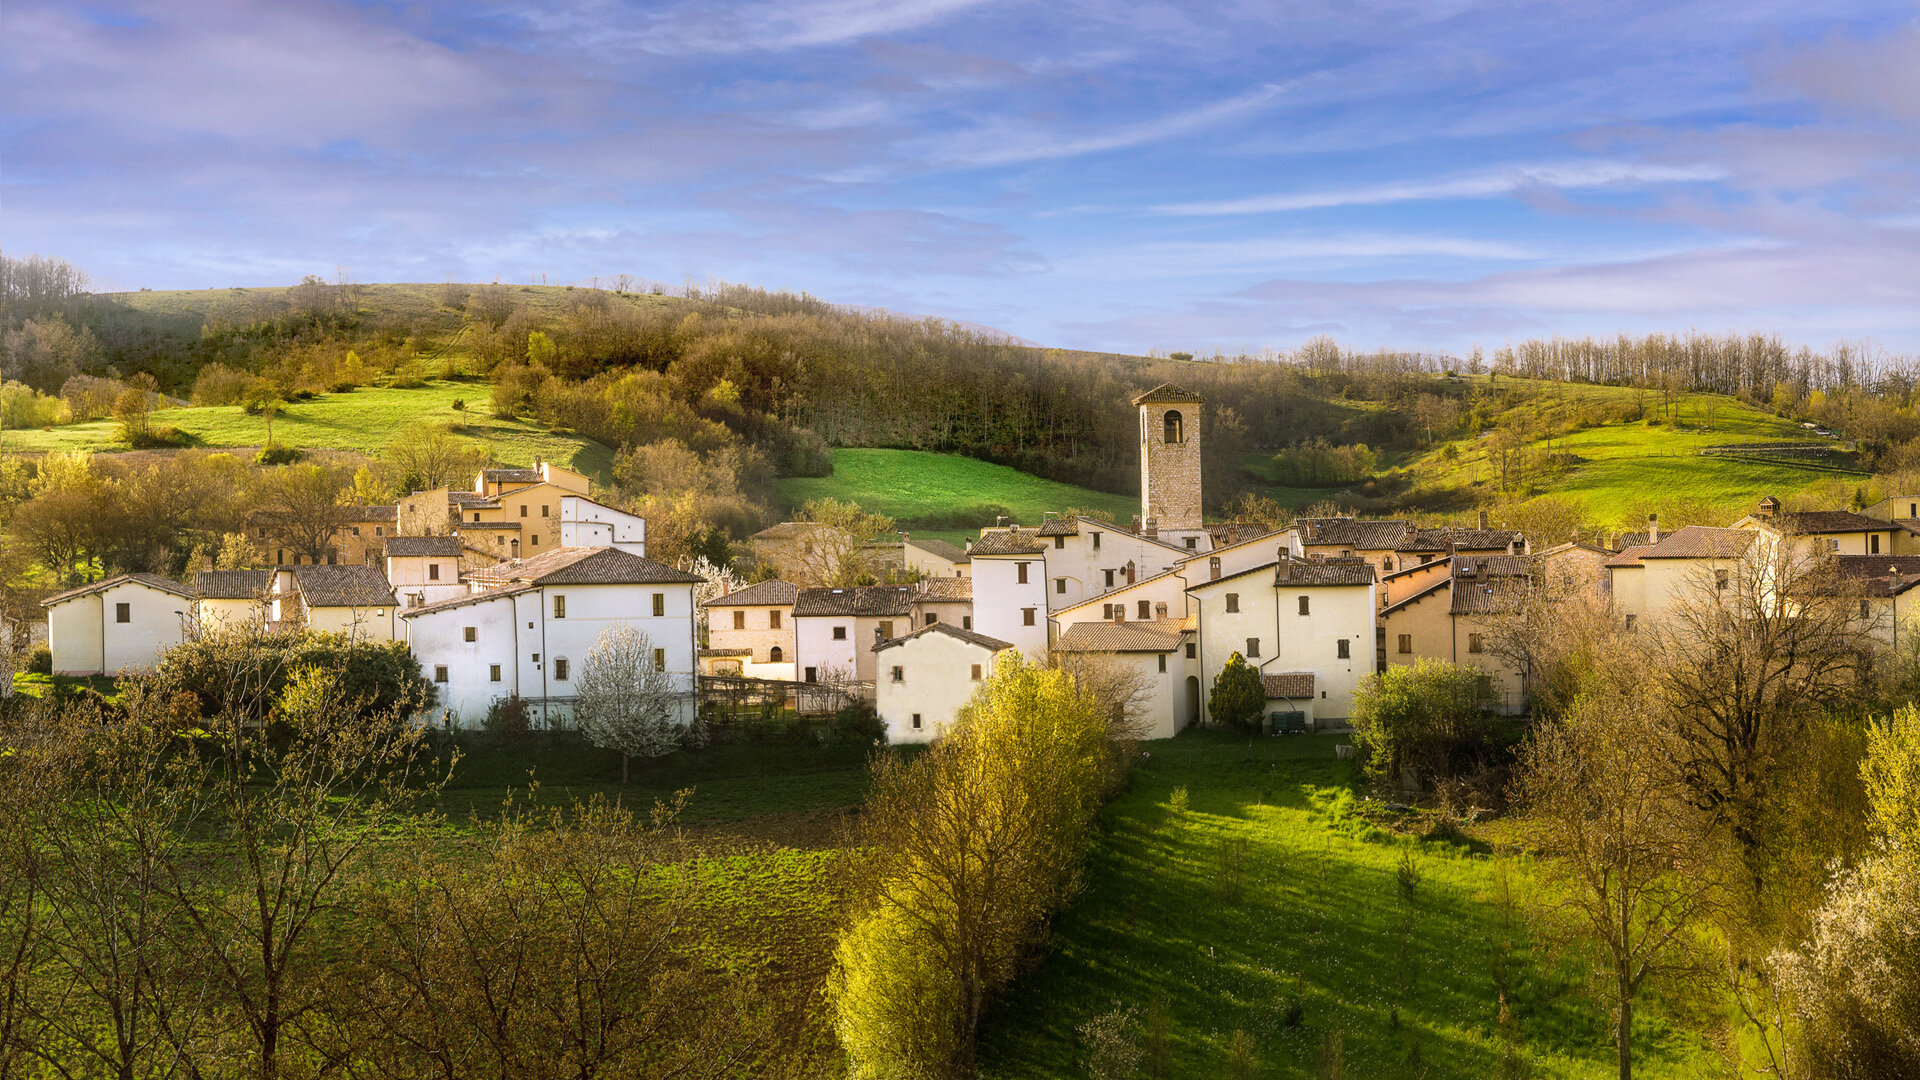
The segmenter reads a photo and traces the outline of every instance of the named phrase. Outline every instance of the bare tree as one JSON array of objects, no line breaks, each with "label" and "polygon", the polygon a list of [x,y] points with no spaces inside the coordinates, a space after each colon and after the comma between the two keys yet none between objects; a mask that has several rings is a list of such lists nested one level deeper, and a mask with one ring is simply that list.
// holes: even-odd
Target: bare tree
[{"label": "bare tree", "polygon": [[1542,864],[1559,887],[1546,905],[1567,914],[1577,933],[1599,946],[1607,995],[1615,1010],[1615,1039],[1620,1080],[1632,1077],[1632,1005],[1648,976],[1686,966],[1682,939],[1715,897],[1710,818],[1695,805],[1670,768],[1674,740],[1646,722],[1644,703],[1624,694],[1602,690],[1588,694],[1562,719],[1542,724],[1527,752],[1520,785],[1545,849],[1557,858]]},{"label": "bare tree", "polygon": [[279,545],[315,563],[323,562],[338,533],[350,523],[350,509],[340,500],[351,480],[337,471],[320,465],[290,465],[267,472],[260,483],[255,521]]},{"label": "bare tree", "polygon": [[678,697],[660,661],[660,654],[648,636],[623,623],[604,631],[586,657],[576,681],[575,718],[582,732],[596,746],[621,753],[623,784],[630,779],[630,760],[635,755],[651,758],[666,756],[680,745],[687,731],[678,719]]}]

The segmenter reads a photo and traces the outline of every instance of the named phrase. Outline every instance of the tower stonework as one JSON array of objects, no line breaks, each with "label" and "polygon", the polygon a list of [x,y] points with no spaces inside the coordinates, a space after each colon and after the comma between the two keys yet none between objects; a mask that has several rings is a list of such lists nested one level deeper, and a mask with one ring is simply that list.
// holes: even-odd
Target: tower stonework
[{"label": "tower stonework", "polygon": [[1143,521],[1151,517],[1160,532],[1202,530],[1201,415],[1204,398],[1171,384],[1162,384],[1132,399],[1140,418],[1141,513]]}]

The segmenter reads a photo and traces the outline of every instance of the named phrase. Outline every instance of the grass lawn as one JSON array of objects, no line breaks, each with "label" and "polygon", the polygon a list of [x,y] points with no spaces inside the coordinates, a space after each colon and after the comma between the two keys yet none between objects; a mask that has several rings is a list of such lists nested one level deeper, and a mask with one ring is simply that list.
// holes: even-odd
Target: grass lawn
[{"label": "grass lawn", "polygon": [[[1355,814],[1348,762],[1335,760],[1336,736],[1269,738],[1191,733],[1148,745],[1150,756],[1104,815],[1105,831],[1089,863],[1085,893],[1056,922],[1052,953],[995,1008],[982,1049],[982,1075],[997,1080],[1084,1075],[1076,1027],[1117,1007],[1165,1005],[1168,1077],[1234,1076],[1233,1044],[1254,1060],[1251,1077],[1311,1077],[1329,1040],[1339,1040],[1348,1077],[1473,1078],[1509,1075],[1603,1077],[1615,1068],[1606,1012],[1581,994],[1576,971],[1533,950],[1521,901],[1529,880],[1526,867],[1460,846],[1387,834]],[[1671,1008],[1650,990],[1636,1010],[1636,1073],[1650,1078],[1706,1075],[1719,1063]],[[1417,880],[1406,900],[1398,878],[1403,856]],[[1189,810],[1177,815],[1169,802],[1179,786],[1189,791]],[[1501,971],[1505,972],[1509,1023],[1500,1023]],[[1290,998],[1300,1002],[1297,1024],[1287,1017]]]},{"label": "grass lawn", "polygon": [[[603,483],[610,479],[613,450],[584,437],[553,434],[532,422],[495,420],[488,414],[489,385],[483,381],[432,381],[416,389],[364,388],[345,393],[332,393],[294,404],[273,421],[274,441],[302,449],[350,450],[379,457],[402,430],[425,424],[460,425],[463,435],[491,443],[496,460],[529,465],[536,458],[572,465]],[[211,448],[256,448],[265,441],[265,424],[234,406],[158,410],[151,415],[154,425],[175,427],[193,438],[195,445]],[[118,440],[115,421],[101,420],[38,431],[9,431],[0,436],[0,449],[13,452],[76,451],[107,452],[126,449]],[[465,410],[453,409],[454,401],[464,401]]]},{"label": "grass lawn", "polygon": [[[783,479],[776,484],[778,497],[794,508],[809,500],[828,497],[856,501],[866,510],[888,514],[915,534],[959,542],[964,538],[978,536],[979,527],[994,524],[991,516],[981,521],[966,516],[970,509],[991,505],[1005,508],[992,513],[1011,513],[1021,524],[1037,525],[1045,512],[1069,509],[1108,511],[1122,524],[1138,511],[1138,497],[1111,494],[1044,479],[1007,467],[956,455],[906,450],[841,448],[831,451],[835,472],[829,477]],[[955,514],[967,520],[951,520]]]}]

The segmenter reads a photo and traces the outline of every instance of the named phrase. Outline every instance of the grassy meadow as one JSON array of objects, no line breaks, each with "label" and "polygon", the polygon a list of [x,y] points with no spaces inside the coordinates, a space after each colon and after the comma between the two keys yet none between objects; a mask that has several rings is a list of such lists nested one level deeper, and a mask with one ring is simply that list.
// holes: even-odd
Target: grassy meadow
[{"label": "grassy meadow", "polygon": [[[483,380],[432,380],[420,388],[402,389],[367,387],[343,393],[330,393],[293,404],[273,420],[273,441],[305,450],[346,450],[379,457],[402,431],[420,425],[455,425],[463,435],[489,442],[498,461],[528,465],[536,458],[567,464],[603,482],[610,478],[613,450],[581,436],[555,434],[529,421],[494,419],[489,411],[490,386]],[[160,409],[151,415],[155,427],[173,427],[188,435],[195,447],[254,450],[266,442],[266,422],[236,406]],[[0,432],[0,450],[15,452],[81,451],[108,452],[123,450],[114,420],[98,420],[41,430]]]},{"label": "grassy meadow", "polygon": [[[1583,996],[1580,967],[1536,947],[1527,928],[1528,866],[1471,841],[1424,840],[1383,829],[1357,813],[1349,762],[1335,758],[1336,735],[1268,737],[1194,732],[1150,745],[1127,790],[1108,806],[1082,896],[1055,922],[1054,951],[997,1006],[982,1047],[982,1076],[1000,1080],[1084,1075],[1086,1049],[1079,1026],[1114,1009],[1136,1009],[1136,1035],[1164,1047],[1162,1076],[1321,1077],[1320,1058],[1337,1041],[1347,1075],[1366,1078],[1601,1077],[1616,1074],[1607,1011]],[[1718,1019],[1688,1016],[1650,987],[1636,1012],[1636,1076],[1677,1077],[1711,1074],[1718,1063],[1698,1033]],[[1176,789],[1187,791],[1187,809],[1176,810]]]},{"label": "grassy meadow", "polygon": [[777,483],[778,498],[794,508],[808,500],[827,498],[856,501],[867,510],[889,515],[911,533],[958,542],[965,537],[977,537],[980,526],[994,524],[991,515],[982,521],[968,512],[978,507],[997,506],[1023,524],[1038,524],[1045,512],[1071,509],[1107,511],[1124,524],[1138,509],[1138,497],[1112,494],[1047,480],[1007,467],[961,456],[909,450],[840,448],[831,452],[835,472],[828,477],[783,479]]}]

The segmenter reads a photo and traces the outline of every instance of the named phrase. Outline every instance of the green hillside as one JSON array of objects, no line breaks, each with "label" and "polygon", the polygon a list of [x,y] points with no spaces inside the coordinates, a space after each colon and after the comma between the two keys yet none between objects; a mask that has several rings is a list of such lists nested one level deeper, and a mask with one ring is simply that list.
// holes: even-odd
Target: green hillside
[{"label": "green hillside", "polygon": [[[525,465],[537,458],[570,465],[604,482],[608,478],[613,455],[608,447],[578,436],[554,434],[534,423],[495,419],[487,413],[488,386],[485,382],[435,380],[414,389],[363,388],[345,393],[330,393],[293,404],[273,421],[274,441],[301,449],[349,450],[377,457],[408,427],[437,424],[457,426],[462,434],[491,444],[496,460]],[[265,442],[265,422],[235,406],[164,409],[151,414],[153,425],[174,427],[189,437],[193,446],[215,449],[256,448]],[[57,451],[113,452],[125,449],[113,420],[99,420],[44,429],[0,433],[0,451],[34,453]]]},{"label": "green hillside", "polygon": [[830,498],[855,501],[867,510],[887,514],[912,533],[957,542],[977,534],[980,526],[993,524],[995,515],[1006,514],[1027,525],[1039,522],[1045,512],[1062,510],[1105,511],[1123,524],[1139,510],[1137,497],[1110,494],[1039,478],[1008,467],[959,456],[908,450],[842,448],[832,451],[833,476],[815,478],[788,478],[777,483],[777,495],[792,508],[811,499]]}]

